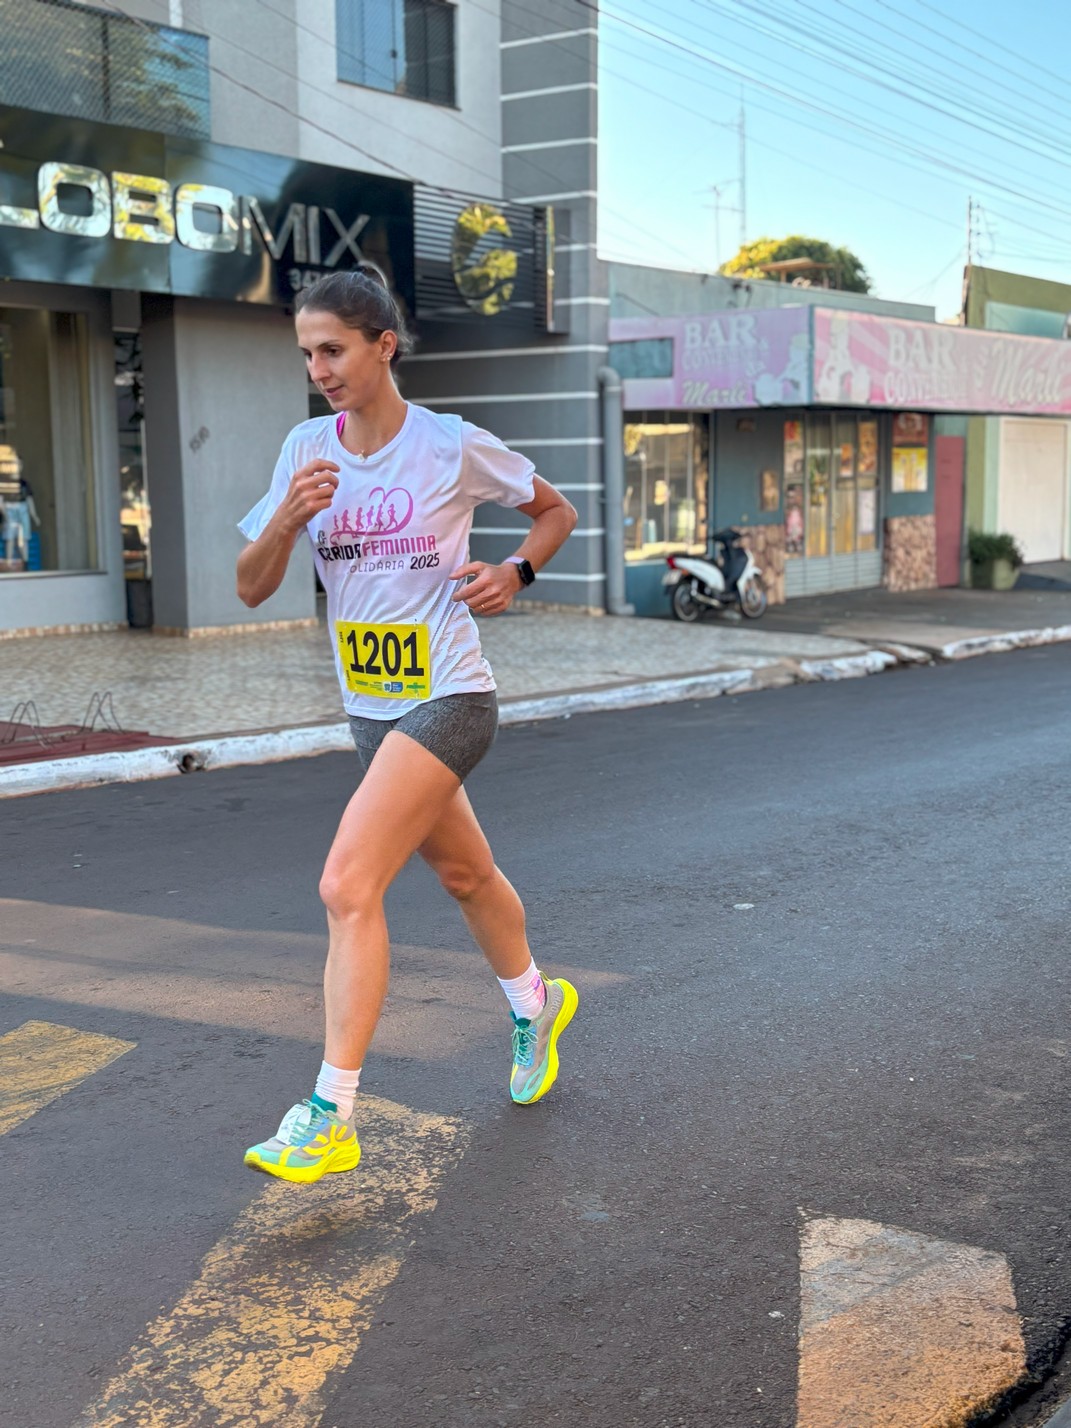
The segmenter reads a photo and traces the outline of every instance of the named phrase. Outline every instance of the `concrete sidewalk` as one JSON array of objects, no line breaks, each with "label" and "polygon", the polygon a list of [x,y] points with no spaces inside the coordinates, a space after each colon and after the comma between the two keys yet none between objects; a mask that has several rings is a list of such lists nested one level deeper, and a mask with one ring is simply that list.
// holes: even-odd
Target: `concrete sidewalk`
[{"label": "concrete sidewalk", "polygon": [[[498,682],[503,723],[750,691],[799,682],[864,676],[902,665],[1071,639],[1071,589],[1034,589],[1000,593],[954,589],[896,595],[874,590],[796,600],[752,624],[729,612],[692,626],[661,619],[604,618],[520,609],[481,623],[481,637]],[[82,725],[91,702],[108,693],[118,728],[154,736],[161,747],[141,748],[117,736],[106,752],[83,753],[81,746],[18,737],[27,759],[0,758],[0,796],[303,756],[349,747],[327,628],[311,628],[184,640],[131,631],[0,640],[0,734],[18,706],[31,703],[40,726]]]},{"label": "concrete sidewalk", "polygon": [[769,634],[782,636],[790,634],[849,639],[873,648],[888,640],[912,646],[945,658],[949,646],[968,640],[1071,625],[1071,588],[1021,588],[1006,592],[952,588],[895,594],[879,589],[847,592],[798,599],[771,609],[761,623]]},{"label": "concrete sidewalk", "polygon": [[[48,636],[0,641],[0,719],[8,718],[16,703],[32,699],[44,726],[80,722],[93,693],[110,692],[121,727],[176,739],[339,721],[343,716],[328,630],[317,628],[182,640],[135,631]],[[671,622],[523,611],[480,621],[481,638],[503,702],[718,672],[761,669],[803,659],[828,659],[861,653],[866,646],[850,639],[768,630],[757,624],[711,622],[694,627]]]}]

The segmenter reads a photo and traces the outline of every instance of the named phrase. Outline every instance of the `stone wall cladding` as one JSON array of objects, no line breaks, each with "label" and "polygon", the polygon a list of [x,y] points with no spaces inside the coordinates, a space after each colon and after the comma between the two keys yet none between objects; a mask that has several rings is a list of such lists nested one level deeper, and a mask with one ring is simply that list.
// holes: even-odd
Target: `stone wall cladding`
[{"label": "stone wall cladding", "polygon": [[932,515],[891,518],[885,519],[884,586],[892,592],[937,588],[936,551],[936,518]]},{"label": "stone wall cladding", "polygon": [[785,546],[784,527],[780,524],[766,524],[752,527],[740,527],[744,544],[753,556],[762,574],[770,605],[785,603]]}]

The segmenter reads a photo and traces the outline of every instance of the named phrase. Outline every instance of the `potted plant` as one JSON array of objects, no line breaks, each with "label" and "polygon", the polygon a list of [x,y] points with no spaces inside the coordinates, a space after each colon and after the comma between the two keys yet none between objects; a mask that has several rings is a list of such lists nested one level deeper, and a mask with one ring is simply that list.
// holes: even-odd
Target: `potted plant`
[{"label": "potted plant", "polygon": [[970,531],[968,541],[968,555],[970,567],[970,581],[972,588],[1000,590],[1010,590],[1016,583],[1018,572],[1024,561],[1023,552],[1014,537],[1007,533],[994,534]]}]

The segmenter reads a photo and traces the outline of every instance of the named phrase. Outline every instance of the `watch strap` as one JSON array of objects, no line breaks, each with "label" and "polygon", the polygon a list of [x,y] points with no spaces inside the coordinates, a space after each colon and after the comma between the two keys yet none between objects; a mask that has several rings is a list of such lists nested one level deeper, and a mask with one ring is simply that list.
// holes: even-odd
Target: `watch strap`
[{"label": "watch strap", "polygon": [[511,556],[506,559],[505,563],[511,563],[517,566],[522,582],[524,586],[530,586],[535,580],[535,573],[529,561],[525,558],[517,556]]}]

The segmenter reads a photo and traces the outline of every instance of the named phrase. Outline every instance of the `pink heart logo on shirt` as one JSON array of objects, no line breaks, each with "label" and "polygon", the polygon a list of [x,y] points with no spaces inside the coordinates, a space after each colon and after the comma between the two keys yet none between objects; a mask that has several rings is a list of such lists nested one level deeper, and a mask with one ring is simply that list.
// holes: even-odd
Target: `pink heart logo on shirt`
[{"label": "pink heart logo on shirt", "polygon": [[334,518],[334,527],[328,541],[333,546],[360,536],[383,536],[397,533],[408,525],[414,515],[414,502],[409,492],[399,486],[389,490],[379,487],[369,492],[366,505],[364,501],[351,512],[348,508]]},{"label": "pink heart logo on shirt", "polygon": [[369,492],[367,503],[357,508],[356,530],[363,535],[390,535],[404,529],[412,519],[414,512],[413,498],[407,490],[398,486],[387,491],[381,486]]}]

